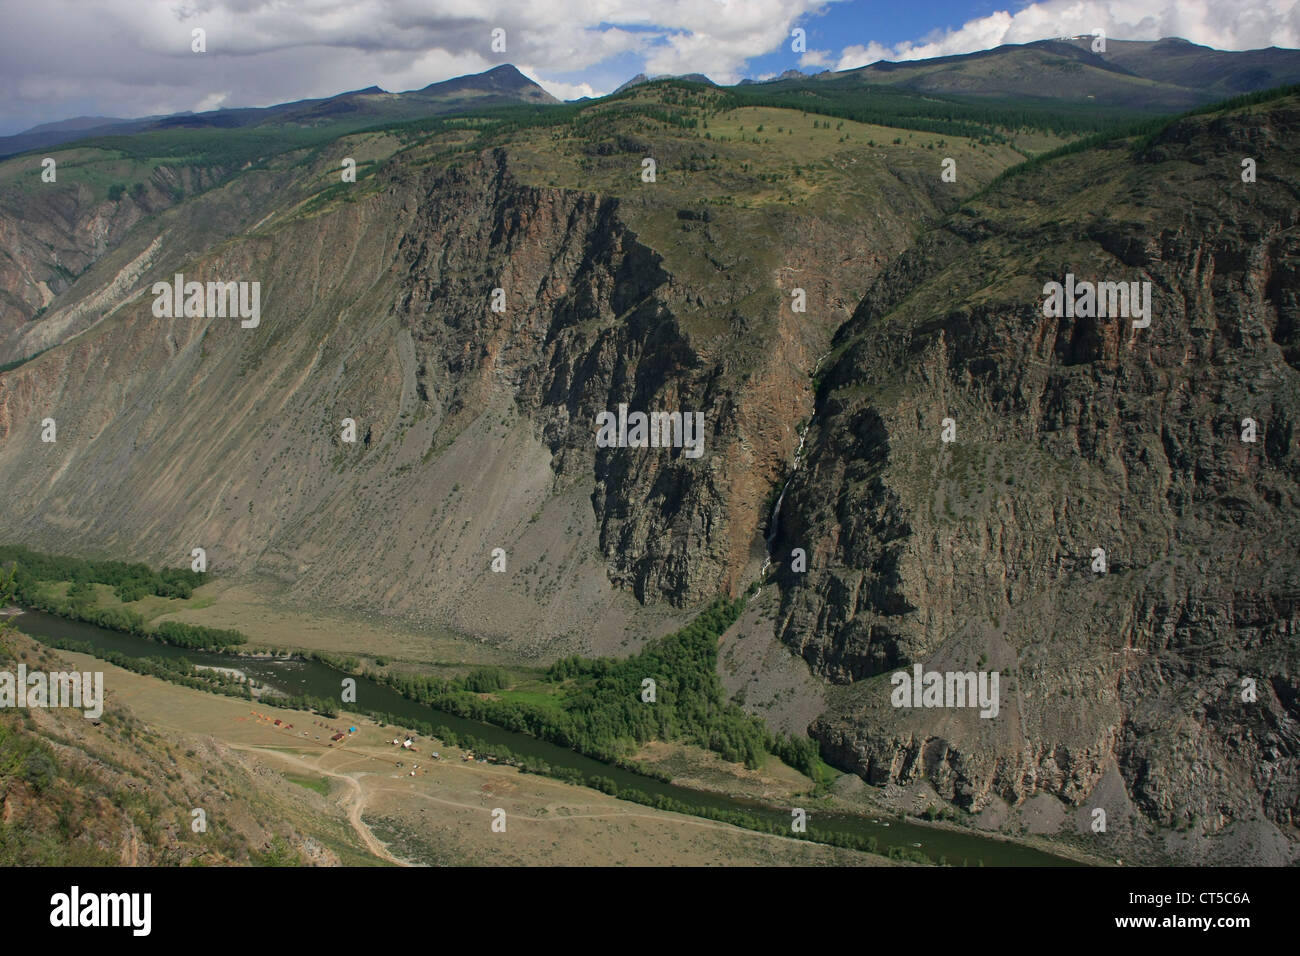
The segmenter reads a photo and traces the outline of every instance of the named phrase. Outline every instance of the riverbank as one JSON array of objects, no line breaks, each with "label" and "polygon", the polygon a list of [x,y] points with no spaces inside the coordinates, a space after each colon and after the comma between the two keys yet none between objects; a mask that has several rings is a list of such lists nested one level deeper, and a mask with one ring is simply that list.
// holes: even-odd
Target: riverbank
[{"label": "riverbank", "polygon": [[[357,701],[372,713],[387,714],[408,728],[437,726],[444,734],[469,741],[476,750],[490,752],[495,748],[545,766],[549,776],[567,777],[569,783],[586,782],[607,794],[664,811],[676,811],[777,835],[791,832],[792,807],[774,807],[753,801],[676,786],[592,759],[526,735],[433,710],[402,697],[395,690],[357,676]],[[802,839],[924,859],[971,865],[1069,865],[1064,858],[1017,844],[904,820],[876,820],[839,813],[825,814],[813,807],[811,798],[800,802],[813,813]],[[169,648],[141,638],[35,613],[17,624],[25,631],[44,631],[48,641],[61,635],[95,644],[94,653],[131,651],[140,656],[160,653],[195,659],[191,662],[230,667],[235,660],[228,655]],[[239,665],[259,680],[287,693],[337,695],[343,674],[317,661],[239,658]]]},{"label": "riverbank", "polygon": [[[104,671],[110,711],[129,710],[148,732],[166,739],[211,738],[250,761],[255,777],[324,778],[328,786],[323,796],[299,783],[290,784],[305,808],[351,830],[378,862],[420,865],[854,866],[890,866],[892,862],[880,856],[777,836],[634,804],[587,788],[493,764],[464,761],[462,748],[442,747],[440,760],[429,760],[429,740],[418,741],[419,754],[398,753],[390,742],[399,729],[347,713],[330,722],[303,710],[277,709],[268,713],[283,723],[257,719],[246,702],[162,682],[76,652],[56,651],[78,668]],[[319,724],[358,726],[358,733],[333,746]],[[505,811],[506,832],[491,830],[492,810]],[[210,820],[220,821],[220,811],[209,808]]]}]

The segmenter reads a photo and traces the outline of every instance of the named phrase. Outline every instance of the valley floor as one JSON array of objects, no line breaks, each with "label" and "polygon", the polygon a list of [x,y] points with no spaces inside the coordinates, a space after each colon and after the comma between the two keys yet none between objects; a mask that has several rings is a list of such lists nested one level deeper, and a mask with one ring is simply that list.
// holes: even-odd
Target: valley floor
[{"label": "valley floor", "polygon": [[[205,736],[249,759],[312,808],[354,836],[349,850],[388,864],[725,864],[882,865],[886,858],[776,836],[622,801],[595,790],[493,764],[461,761],[462,751],[427,739],[444,755],[436,763],[398,752],[390,743],[397,731],[356,715],[329,720],[309,712],[275,709],[260,717],[261,704],[216,695],[134,673],[81,653],[58,651],[84,669],[104,670],[111,706],[126,708],[165,740],[178,734]],[[241,651],[303,652],[362,657],[364,666],[395,672],[454,674],[487,662],[519,669],[522,665],[505,650],[449,631],[434,632],[358,613],[286,607],[272,588],[222,580],[198,588],[188,600],[147,597],[128,606],[153,624],[166,620],[240,630],[250,638]],[[649,770],[669,776],[676,785],[776,807],[805,807],[813,817],[825,812],[869,817],[913,815],[944,806],[931,790],[888,792],[865,786],[855,775],[843,774],[829,790],[771,756],[761,770],[749,770],[708,751],[678,743],[651,742],[634,757]],[[1055,841],[1028,836],[1014,841],[1086,864],[1111,863]],[[94,585],[96,604],[102,608],[122,606],[109,586]],[[493,809],[506,811],[506,834],[491,830]],[[330,747],[331,734],[355,724],[360,731]],[[291,733],[274,725],[276,717],[298,728]]]},{"label": "valley floor", "polygon": [[[252,645],[344,655],[364,654],[418,666],[453,661],[464,666],[509,663],[509,653],[490,644],[456,632],[404,623],[400,619],[333,609],[316,609],[286,606],[273,587],[220,579],[197,589],[189,601],[153,599],[168,619],[193,624],[236,629],[248,636]],[[100,606],[111,606],[116,603],[108,588],[100,588]]]},{"label": "valley floor", "polygon": [[[275,709],[273,716],[295,726],[290,732],[254,715],[248,702],[181,687],[130,672],[86,655],[63,651],[58,654],[83,669],[104,671],[109,707],[126,707],[153,732],[166,737],[211,737],[249,758],[253,766],[285,778],[282,787],[301,788],[310,805],[323,817],[348,821],[358,846],[382,862],[415,865],[892,865],[883,857],[769,835],[621,801],[592,790],[490,764],[466,763],[456,748],[443,748],[440,760],[426,762],[428,741],[421,741],[423,754],[400,753],[390,743],[397,730],[353,717],[329,720],[304,712]],[[324,730],[356,724],[359,733],[330,748]],[[492,810],[505,810],[506,832],[492,832]],[[329,788],[323,796],[307,788],[323,779]],[[419,763],[416,777],[408,776],[412,765]]]}]

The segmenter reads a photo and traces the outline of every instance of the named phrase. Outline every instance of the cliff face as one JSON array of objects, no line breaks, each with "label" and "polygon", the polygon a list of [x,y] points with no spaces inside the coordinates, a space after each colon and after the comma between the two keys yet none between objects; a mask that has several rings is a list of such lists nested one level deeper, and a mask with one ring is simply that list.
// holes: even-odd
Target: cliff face
[{"label": "cliff face", "polygon": [[[1090,809],[1217,834],[1239,822],[1289,835],[1297,802],[1297,403],[1300,326],[1295,101],[1281,100],[1235,113],[1179,121],[1135,152],[1123,144],[1077,152],[1002,181],[928,232],[923,231],[1008,160],[964,142],[961,191],[939,180],[933,144],[851,145],[809,120],[799,132],[827,158],[778,172],[753,145],[712,144],[645,118],[514,133],[511,141],[468,150],[463,128],[408,142],[376,133],[193,186],[202,193],[109,232],[82,274],[9,338],[16,356],[51,349],[0,376],[0,537],[47,550],[182,564],[202,546],[215,573],[277,584],[288,602],[344,606],[463,628],[538,661],[569,653],[622,653],[760,575],[769,513],[809,419],[803,454],[783,501],[771,550],[776,579],[723,644],[729,684],[786,730],[811,729],[837,761],[877,784],[929,778],[944,796],[978,812],[1055,794],[1089,823]],[[891,706],[889,674],[917,662],[928,670],[999,671],[999,713]],[[234,318],[155,317],[151,284],[179,272],[189,279],[260,282],[261,324],[246,330]],[[704,451],[597,447],[597,416],[619,410],[702,412]],[[1152,320],[1045,316],[1043,287],[1067,279],[1152,284]],[[28,302],[51,240],[14,247],[13,295]],[[339,156],[376,157],[355,185],[338,182]],[[640,158],[651,149],[661,162],[656,184],[639,182]],[[34,205],[3,214],[16,222],[48,215]],[[1258,182],[1241,182],[1241,158],[1258,161]],[[40,441],[45,418],[57,420],[57,442]],[[357,442],[341,440],[343,419],[356,421]]]},{"label": "cliff face", "polygon": [[[841,224],[842,213],[773,205],[699,212],[689,179],[672,181],[685,146],[660,147],[665,183],[658,189],[587,190],[544,185],[515,146],[464,153],[454,163],[397,159],[350,191],[312,192],[337,177],[337,159],[286,160],[241,174],[132,229],[38,320],[22,329],[23,355],[49,343],[57,347],[0,377],[0,473],[10,496],[0,535],[54,551],[111,553],[176,565],[204,546],[214,572],[278,582],[290,600],[357,607],[460,627],[511,644],[526,656],[619,651],[680,620],[693,607],[744,586],[760,567],[766,506],[813,404],[806,374],[870,276],[905,247],[918,223],[954,200],[935,175],[924,187],[853,197],[850,208],[875,203],[871,222]],[[259,282],[263,315],[255,330],[229,318],[154,317],[151,286],[178,272],[190,280]],[[596,416],[625,404],[632,411],[698,411],[704,416],[703,451],[596,447]],[[636,185],[640,147],[596,160]],[[790,310],[792,288],[807,288],[809,312]],[[58,442],[41,443],[41,421],[56,419]],[[357,443],[341,441],[342,419],[357,422]],[[490,571],[497,548],[506,552],[506,574]],[[336,148],[363,156],[370,139]],[[504,312],[491,308],[496,288],[504,292]],[[831,240],[843,243],[832,259],[822,253]]]},{"label": "cliff face", "polygon": [[[886,270],[841,333],[822,384],[806,458],[786,497],[775,552],[782,557],[779,635],[836,689],[813,732],[844,762],[874,783],[930,778],[944,796],[974,810],[1050,792],[1078,809],[1080,830],[1093,806],[1121,810],[1098,789],[1106,770],[1117,767],[1136,810],[1149,821],[1216,834],[1234,823],[1265,820],[1291,834],[1300,800],[1300,642],[1300,558],[1297,334],[1300,108],[1292,98],[1240,113],[1180,121],[1135,151],[1118,147],[1069,155],[998,184]],[[992,720],[963,709],[893,707],[888,674],[920,662],[929,670],[1000,670],[1001,710]],[[1151,327],[1135,329],[1130,318],[1045,318],[1043,286],[1071,273],[1080,280],[1152,283]],[[792,548],[808,550],[808,573],[791,571]],[[1242,182],[1242,157],[1258,161],[1259,182]],[[1105,549],[1107,573],[1094,573],[1096,548]],[[943,420],[953,419],[956,441],[942,441]],[[1246,418],[1256,422],[1256,441],[1242,441]],[[1257,701],[1242,701],[1247,679],[1257,688]]]},{"label": "cliff face", "polygon": [[41,157],[33,155],[10,161],[0,167],[0,284],[0,363],[20,358],[54,343],[54,338],[24,342],[22,334],[31,331],[31,322],[107,253],[119,246],[138,225],[184,199],[212,188],[225,172],[218,168],[158,166],[112,200],[103,191],[78,180],[77,154],[58,154],[54,183],[42,182]]},{"label": "cliff face", "polygon": [[[598,549],[608,562],[613,583],[631,588],[637,598],[689,602],[721,589],[733,547],[747,545],[754,526],[741,523],[734,543],[726,524],[706,534],[704,514],[727,508],[728,481],[720,488],[706,478],[720,474],[703,457],[693,461],[676,448],[654,453],[595,447],[596,416],[623,403],[634,409],[704,409],[712,415],[736,387],[726,363],[699,352],[674,315],[686,294],[621,219],[618,199],[522,185],[511,178],[502,152],[440,181],[416,213],[416,227],[401,241],[401,269],[409,278],[399,310],[413,337],[417,391],[444,416],[434,441],[446,441],[487,407],[510,401],[551,455],[555,487],[590,495]],[[734,424],[714,420],[706,439],[715,453]],[[504,312],[487,307],[491,291],[504,292]]]}]

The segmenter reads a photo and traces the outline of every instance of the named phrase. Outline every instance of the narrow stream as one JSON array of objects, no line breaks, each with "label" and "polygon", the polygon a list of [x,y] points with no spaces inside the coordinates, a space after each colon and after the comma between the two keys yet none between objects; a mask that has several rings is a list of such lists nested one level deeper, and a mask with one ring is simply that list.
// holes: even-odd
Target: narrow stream
[{"label": "narrow stream", "polygon": [[[770,515],[765,540],[767,554],[760,572],[760,581],[764,578],[772,562],[771,549],[779,529],[780,512],[787,492],[797,473],[803,458],[806,443],[816,421],[815,411],[801,432],[799,442],[792,463],[790,473],[783,485]],[[830,353],[828,352],[818,360],[811,375],[815,377],[821,366]]]},{"label": "narrow stream", "polygon": [[[348,675],[318,661],[295,658],[265,658],[179,648],[140,637],[29,610],[14,619],[17,628],[35,639],[63,639],[89,645],[100,653],[114,652],[137,658],[185,659],[197,666],[234,668],[268,688],[293,696],[305,694],[323,698],[337,698],[343,676],[355,676],[358,707],[447,728],[506,748],[518,755],[541,759],[556,768],[570,768],[586,775],[612,778],[620,789],[635,788],[651,795],[663,795],[693,807],[741,811],[787,827],[791,818],[790,810],[665,783],[582,755],[534,737],[446,713],[408,699],[392,689],[361,676]],[[814,812],[807,815],[810,828],[876,838],[881,854],[893,846],[918,849],[937,863],[941,855],[952,865],[1019,866],[1069,866],[1072,861],[1010,842],[894,819]]]}]

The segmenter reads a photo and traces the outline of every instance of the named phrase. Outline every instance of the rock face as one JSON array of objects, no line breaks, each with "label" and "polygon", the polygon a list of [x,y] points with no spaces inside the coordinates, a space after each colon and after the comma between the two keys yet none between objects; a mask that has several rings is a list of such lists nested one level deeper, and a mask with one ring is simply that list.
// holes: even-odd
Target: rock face
[{"label": "rock face", "polygon": [[[55,552],[108,555],[178,565],[202,545],[215,572],[279,585],[287,602],[345,606],[455,627],[507,644],[519,659],[626,652],[721,593],[737,594],[761,574],[770,512],[811,419],[770,543],[776,584],[725,638],[728,687],[785,730],[811,728],[833,760],[875,784],[919,782],[992,820],[1010,805],[1041,827],[1110,806],[1115,815],[1218,834],[1237,825],[1292,846],[1300,785],[1297,692],[1300,351],[1299,108],[1291,98],[1179,121],[1142,144],[1109,143],[1024,169],[952,211],[1010,159],[963,141],[961,186],[940,180],[933,143],[880,145],[825,128],[825,160],[773,172],[754,143],[708,145],[693,127],[656,125],[655,110],[511,135],[470,150],[465,127],[408,142],[381,133],[197,183],[202,193],[134,222],[80,253],[85,271],[52,300],[32,291],[52,254],[95,213],[77,206],[45,240],[20,245],[5,283],[13,300],[49,306],[11,331],[12,356],[50,350],[0,375],[0,538]],[[154,316],[151,284],[179,272],[191,279],[260,282],[262,313],[256,330],[230,318]],[[703,412],[705,454],[596,446],[596,416],[618,410]],[[919,663],[928,671],[997,671],[999,712],[891,705],[891,673]],[[1079,281],[1151,283],[1152,321],[1044,315],[1044,285]],[[636,172],[652,142],[661,178],[644,189]],[[339,156],[362,157],[357,184],[338,183]],[[1258,181],[1242,182],[1242,158],[1258,163]],[[57,442],[40,441],[45,418],[57,420]],[[341,440],[343,419],[357,423],[356,443]],[[49,216],[34,206],[9,220]]]},{"label": "rock face", "polygon": [[[455,435],[487,407],[509,398],[549,452],[557,488],[595,480],[591,500],[599,550],[609,564],[611,581],[630,589],[639,600],[667,599],[681,604],[735,585],[727,576],[747,551],[755,526],[743,501],[733,503],[731,455],[716,451],[736,440],[734,385],[727,359],[701,350],[676,320],[687,295],[620,218],[617,199],[523,186],[510,178],[502,152],[440,180],[400,247],[401,270],[410,278],[402,292],[403,323],[412,331],[417,392],[445,416],[437,433]],[[623,403],[634,409],[706,409],[712,422],[706,440],[716,453],[692,461],[675,448],[656,455],[594,447],[596,416]],[[502,288],[506,307],[500,314],[485,307],[486,292]],[[765,495],[767,485],[760,483],[751,494]]]},{"label": "rock face", "polygon": [[[525,657],[618,652],[670,626],[720,593],[738,593],[759,569],[768,501],[813,404],[806,373],[850,312],[867,278],[904,249],[917,225],[955,202],[935,176],[923,187],[882,191],[869,222],[843,222],[843,211],[705,209],[670,184],[657,193],[621,195],[545,186],[520,175],[511,149],[495,147],[446,163],[393,162],[342,200],[305,199],[303,184],[338,175],[334,159],[249,170],[133,231],[23,335],[23,343],[58,346],[0,377],[0,474],[9,495],[0,535],[52,551],[116,553],[174,565],[203,545],[214,571],[278,582],[290,600],[357,607],[456,627],[511,644]],[[191,280],[260,281],[261,325],[248,331],[229,318],[154,316],[152,284],[179,272]],[[623,406],[640,411],[701,411],[705,453],[596,447],[596,416]],[[660,147],[665,172],[687,162],[686,143]],[[814,304],[807,314],[790,310],[790,288],[799,286]],[[640,153],[589,160],[638,168]],[[38,440],[46,417],[57,421],[57,443]],[[356,445],[340,441],[344,417],[358,425]],[[505,552],[508,574],[490,571],[497,548]],[[505,311],[490,307],[499,288]]]},{"label": "rock face", "polygon": [[[105,254],[122,243],[128,233],[144,219],[174,205],[180,199],[212,187],[222,174],[221,169],[159,166],[147,180],[113,200],[97,199],[93,190],[81,185],[61,189],[40,182],[40,156],[34,156],[12,163],[29,168],[21,186],[11,181],[0,183],[0,205],[9,213],[0,217],[0,362],[27,356],[19,337],[36,317]],[[66,167],[63,172],[65,182],[77,174]],[[54,342],[28,344],[32,351]]]},{"label": "rock face", "polygon": [[[786,496],[775,546],[782,594],[778,633],[834,687],[830,705],[812,729],[833,755],[874,784],[928,777],[944,797],[977,811],[996,797],[1015,803],[1044,792],[1081,805],[1113,761],[1138,809],[1149,821],[1216,832],[1237,821],[1264,819],[1294,838],[1300,802],[1300,556],[1298,413],[1300,406],[1300,210],[1296,196],[1300,107],[1290,98],[1238,113],[1178,121],[1146,143],[1067,155],[999,183],[889,267],[839,334],[820,388],[805,460]],[[919,662],[929,671],[1000,670],[1002,708],[992,720],[967,709],[893,707],[889,674]],[[1151,282],[1154,313],[1147,329],[1126,318],[1045,318],[1043,286],[1069,273],[1081,280]],[[788,556],[795,547],[808,551],[808,573],[793,573]],[[1258,162],[1258,182],[1242,182],[1242,157]],[[1106,553],[1107,573],[1093,572],[1098,547]],[[1247,418],[1256,422],[1255,442],[1242,441]],[[955,442],[942,441],[945,418],[955,426]]]}]

